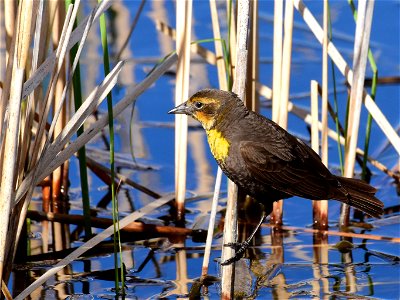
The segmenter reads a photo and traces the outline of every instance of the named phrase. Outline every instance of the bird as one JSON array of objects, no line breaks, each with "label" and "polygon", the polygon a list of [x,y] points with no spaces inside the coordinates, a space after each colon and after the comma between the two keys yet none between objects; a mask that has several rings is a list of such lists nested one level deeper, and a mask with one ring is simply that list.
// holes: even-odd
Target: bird
[{"label": "bird", "polygon": [[273,202],[295,196],[313,200],[334,199],[351,206],[373,217],[379,218],[383,213],[383,203],[375,197],[376,189],[362,180],[334,175],[329,170],[322,162],[318,154],[305,143],[288,132],[276,123],[264,116],[246,108],[245,104],[235,93],[216,89],[203,89],[192,95],[189,99],[168,112],[170,114],[184,114],[192,117],[200,123],[206,132],[208,143],[214,158],[226,176],[248,195],[252,197],[264,206],[265,213],[259,225],[271,211]]}]

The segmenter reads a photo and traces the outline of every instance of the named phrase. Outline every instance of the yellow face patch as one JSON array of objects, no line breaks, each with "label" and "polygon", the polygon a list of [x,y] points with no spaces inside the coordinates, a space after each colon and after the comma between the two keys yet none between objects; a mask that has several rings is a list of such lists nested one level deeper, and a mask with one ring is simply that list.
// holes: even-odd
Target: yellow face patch
[{"label": "yellow face patch", "polygon": [[227,139],[222,136],[221,132],[214,129],[213,129],[205,131],[207,132],[208,142],[210,146],[211,151],[213,155],[217,161],[224,161],[227,156],[228,156],[230,144]]}]

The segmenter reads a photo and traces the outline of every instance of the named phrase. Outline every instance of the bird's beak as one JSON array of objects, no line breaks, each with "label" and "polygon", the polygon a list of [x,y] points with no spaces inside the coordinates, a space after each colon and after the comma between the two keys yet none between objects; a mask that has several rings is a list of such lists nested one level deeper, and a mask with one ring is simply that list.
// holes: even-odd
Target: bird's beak
[{"label": "bird's beak", "polygon": [[187,102],[185,102],[181,104],[168,112],[168,114],[182,114],[191,115],[192,113],[191,108],[187,106]]}]

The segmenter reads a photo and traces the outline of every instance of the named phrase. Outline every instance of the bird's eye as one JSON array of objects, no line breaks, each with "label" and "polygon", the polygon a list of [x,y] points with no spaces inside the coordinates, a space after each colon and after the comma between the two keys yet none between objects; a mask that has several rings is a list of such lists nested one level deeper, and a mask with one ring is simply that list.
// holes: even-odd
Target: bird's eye
[{"label": "bird's eye", "polygon": [[195,102],[194,105],[197,109],[201,109],[203,107],[203,103],[201,102]]}]

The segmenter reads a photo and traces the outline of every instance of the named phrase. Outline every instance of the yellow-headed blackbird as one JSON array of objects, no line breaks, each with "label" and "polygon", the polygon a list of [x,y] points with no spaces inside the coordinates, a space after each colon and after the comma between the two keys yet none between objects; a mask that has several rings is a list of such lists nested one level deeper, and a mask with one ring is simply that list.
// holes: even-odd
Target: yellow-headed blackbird
[{"label": "yellow-headed blackbird", "polygon": [[373,217],[379,217],[383,212],[383,203],[374,196],[376,189],[361,180],[336,176],[331,173],[321,161],[320,157],[307,145],[267,118],[247,109],[237,95],[231,92],[211,89],[206,89],[195,93],[189,100],[173,109],[168,113],[189,115],[198,120],[206,131],[212,154],[225,174],[245,192],[269,208],[274,201],[293,196],[316,200],[325,199],[335,199],[354,207]]}]

